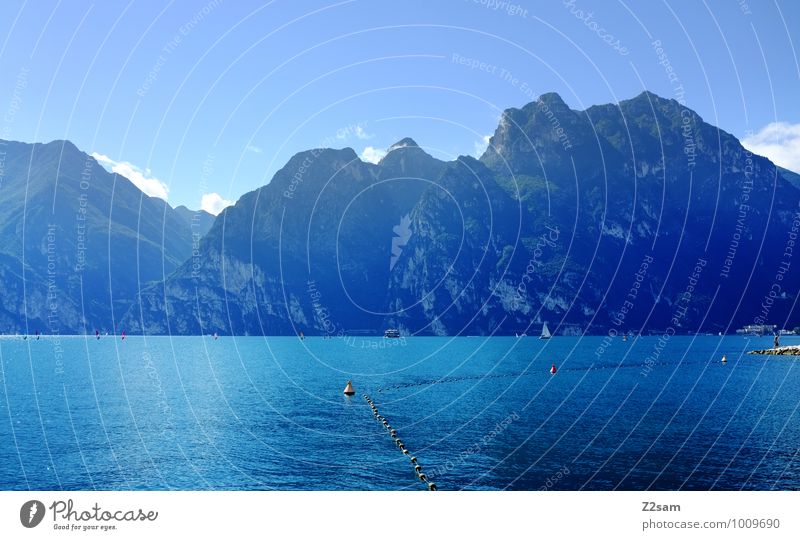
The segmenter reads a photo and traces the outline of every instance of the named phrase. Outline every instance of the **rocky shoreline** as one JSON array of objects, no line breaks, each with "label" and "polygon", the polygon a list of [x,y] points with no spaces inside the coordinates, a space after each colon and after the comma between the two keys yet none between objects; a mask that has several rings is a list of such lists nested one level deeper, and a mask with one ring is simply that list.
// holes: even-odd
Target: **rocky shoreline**
[{"label": "rocky shoreline", "polygon": [[782,347],[768,349],[750,351],[749,354],[774,355],[781,355],[800,356],[800,346],[786,346]]}]

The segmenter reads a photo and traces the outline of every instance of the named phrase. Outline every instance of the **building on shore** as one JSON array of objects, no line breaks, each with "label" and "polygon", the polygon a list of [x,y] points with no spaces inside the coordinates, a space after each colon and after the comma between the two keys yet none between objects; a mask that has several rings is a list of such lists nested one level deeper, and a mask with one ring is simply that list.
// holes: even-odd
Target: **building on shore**
[{"label": "building on shore", "polygon": [[777,325],[759,324],[754,324],[748,325],[736,330],[736,334],[752,335],[756,335],[760,336],[765,335],[770,335],[774,334],[777,328]]}]

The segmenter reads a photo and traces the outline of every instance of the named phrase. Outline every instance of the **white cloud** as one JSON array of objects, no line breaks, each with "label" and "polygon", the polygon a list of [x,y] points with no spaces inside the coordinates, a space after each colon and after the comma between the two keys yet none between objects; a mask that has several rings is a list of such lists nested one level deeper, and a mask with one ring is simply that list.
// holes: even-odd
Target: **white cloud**
[{"label": "white cloud", "polygon": [[373,146],[367,146],[362,152],[360,157],[362,161],[371,163],[376,164],[386,155],[386,151],[372,147]]},{"label": "white cloud", "polygon": [[259,147],[254,145],[247,145],[245,149],[245,151],[261,154],[263,152],[262,148]]},{"label": "white cloud", "polygon": [[203,194],[201,198],[201,209],[215,216],[219,215],[225,208],[234,204],[233,202],[223,198],[217,193],[209,193]]},{"label": "white cloud", "polygon": [[128,179],[138,188],[148,196],[161,198],[166,201],[168,199],[169,187],[163,182],[157,178],[153,177],[149,169],[143,170],[129,162],[121,161],[116,161],[103,154],[92,152],[92,157],[107,169]]},{"label": "white cloud", "polygon": [[744,147],[754,153],[767,157],[775,163],[780,166],[796,172],[800,171],[800,124],[793,124],[786,122],[774,122],[769,124],[756,133],[746,137],[741,141]]},{"label": "white cloud", "polygon": [[474,155],[476,158],[480,158],[489,146],[491,135],[484,135],[481,140],[474,142]]}]

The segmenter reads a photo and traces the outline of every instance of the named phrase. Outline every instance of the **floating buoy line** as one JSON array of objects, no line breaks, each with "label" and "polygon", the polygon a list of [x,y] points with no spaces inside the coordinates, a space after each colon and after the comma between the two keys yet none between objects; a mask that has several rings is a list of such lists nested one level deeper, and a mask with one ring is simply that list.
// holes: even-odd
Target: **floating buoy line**
[{"label": "floating buoy line", "polygon": [[369,395],[364,394],[364,399],[370,406],[373,412],[374,418],[383,425],[396,445],[409,460],[414,469],[416,475],[419,480],[426,484],[428,491],[436,491],[437,487],[435,483],[429,481],[428,477],[424,472],[416,457],[412,455],[410,451],[405,447],[405,443],[399,437],[397,430],[393,428],[386,418],[381,415]]}]

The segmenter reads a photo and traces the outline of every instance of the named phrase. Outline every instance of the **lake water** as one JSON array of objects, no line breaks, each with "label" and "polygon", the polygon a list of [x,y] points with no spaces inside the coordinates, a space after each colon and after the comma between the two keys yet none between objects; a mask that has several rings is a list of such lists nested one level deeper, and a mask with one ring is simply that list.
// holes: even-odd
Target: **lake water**
[{"label": "lake water", "polygon": [[[772,338],[678,336],[658,338],[557,337],[545,342],[534,338],[358,338],[344,339],[154,337],[84,338],[0,339],[0,489],[190,489],[265,490],[272,489],[421,490],[426,488],[363,398],[368,393],[438,489],[737,489],[800,489],[800,358],[746,355],[747,350],[772,346]],[[353,379],[357,395],[349,399],[341,393],[348,379]],[[559,367],[555,376],[547,372],[553,362]]]}]

